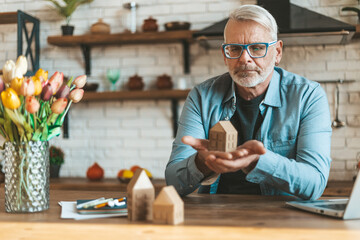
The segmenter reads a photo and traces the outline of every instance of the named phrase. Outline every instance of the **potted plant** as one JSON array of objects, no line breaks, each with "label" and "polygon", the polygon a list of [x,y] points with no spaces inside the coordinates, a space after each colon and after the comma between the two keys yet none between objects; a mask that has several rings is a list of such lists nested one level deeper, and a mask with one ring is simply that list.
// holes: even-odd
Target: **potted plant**
[{"label": "potted plant", "polygon": [[70,20],[73,13],[77,8],[80,5],[87,3],[90,3],[94,0],[62,0],[62,1],[64,5],[60,4],[58,0],[48,0],[46,1],[52,2],[59,14],[65,18],[66,20],[66,25],[61,26],[63,35],[71,35],[73,34],[74,26],[69,25]]},{"label": "potted plant", "polygon": [[64,153],[61,148],[55,146],[51,146],[49,149],[50,170],[50,177],[53,178],[57,178],[59,177],[59,173],[61,166],[64,162]]}]

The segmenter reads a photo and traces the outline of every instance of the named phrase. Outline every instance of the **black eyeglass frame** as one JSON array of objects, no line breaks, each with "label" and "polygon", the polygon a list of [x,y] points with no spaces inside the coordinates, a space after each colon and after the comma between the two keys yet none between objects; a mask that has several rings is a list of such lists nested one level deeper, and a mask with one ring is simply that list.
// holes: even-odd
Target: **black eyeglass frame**
[{"label": "black eyeglass frame", "polygon": [[[267,42],[261,42],[246,44],[222,44],[222,47],[226,58],[231,59],[237,59],[241,57],[244,50],[245,48],[247,52],[252,58],[262,58],[266,56],[267,55],[268,47],[273,45],[277,43],[277,40],[271,42],[265,43]],[[264,44],[266,46],[266,50],[264,56],[260,56],[256,57],[257,56],[252,56],[248,49],[248,46],[255,45],[257,44]],[[228,46],[241,46],[242,48],[242,50],[238,57],[232,57],[228,56],[225,49]]]}]

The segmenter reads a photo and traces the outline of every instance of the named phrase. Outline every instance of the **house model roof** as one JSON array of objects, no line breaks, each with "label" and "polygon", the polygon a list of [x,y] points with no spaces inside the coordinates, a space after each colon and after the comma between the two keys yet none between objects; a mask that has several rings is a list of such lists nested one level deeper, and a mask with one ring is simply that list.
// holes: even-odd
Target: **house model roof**
[{"label": "house model roof", "polygon": [[233,125],[232,125],[230,121],[219,121],[218,123],[214,125],[211,129],[211,131],[220,132],[237,132],[237,131]]},{"label": "house model roof", "polygon": [[155,206],[156,204],[161,205],[168,205],[179,204],[183,203],[183,201],[180,197],[175,189],[172,185],[164,187],[163,187],[161,191],[154,202]]},{"label": "house model roof", "polygon": [[151,181],[144,170],[142,169],[137,169],[137,170],[129,183],[127,187],[127,191],[134,189],[145,189],[154,188],[151,182]]}]

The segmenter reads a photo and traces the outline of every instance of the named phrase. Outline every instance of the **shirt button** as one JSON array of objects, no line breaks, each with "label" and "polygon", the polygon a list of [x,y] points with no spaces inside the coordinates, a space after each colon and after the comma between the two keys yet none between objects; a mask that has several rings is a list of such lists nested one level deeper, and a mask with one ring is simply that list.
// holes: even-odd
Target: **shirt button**
[{"label": "shirt button", "polygon": [[225,120],[229,120],[229,117],[225,117]]},{"label": "shirt button", "polygon": [[191,184],[188,186],[192,188],[194,186]]}]

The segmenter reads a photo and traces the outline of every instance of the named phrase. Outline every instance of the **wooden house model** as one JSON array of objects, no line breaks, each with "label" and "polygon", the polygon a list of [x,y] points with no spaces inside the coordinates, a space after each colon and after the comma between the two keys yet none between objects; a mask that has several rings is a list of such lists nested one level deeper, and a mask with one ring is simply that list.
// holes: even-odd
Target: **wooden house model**
[{"label": "wooden house model", "polygon": [[170,224],[175,225],[184,222],[184,203],[173,186],[167,186],[163,187],[153,204],[153,222],[161,224]]},{"label": "wooden house model", "polygon": [[237,138],[238,134],[237,131],[231,123],[230,121],[219,121],[218,123],[213,126],[210,130],[209,135],[209,150],[212,151],[220,151],[227,152],[234,151],[237,147]]},{"label": "wooden house model", "polygon": [[136,171],[133,177],[129,183],[127,187],[127,197],[128,215],[128,219],[132,221],[145,220],[152,220],[152,207],[154,200],[155,196],[155,192],[154,187],[146,173],[143,169],[139,168]]}]

